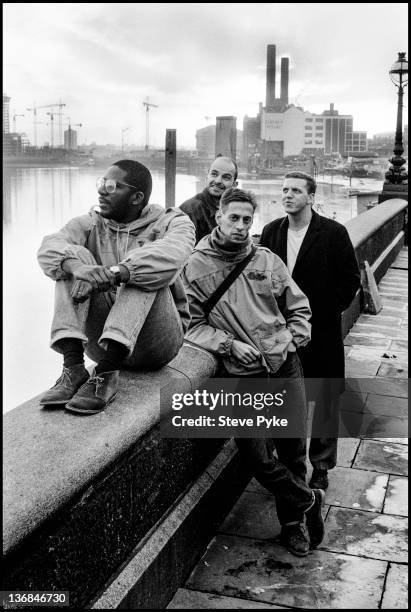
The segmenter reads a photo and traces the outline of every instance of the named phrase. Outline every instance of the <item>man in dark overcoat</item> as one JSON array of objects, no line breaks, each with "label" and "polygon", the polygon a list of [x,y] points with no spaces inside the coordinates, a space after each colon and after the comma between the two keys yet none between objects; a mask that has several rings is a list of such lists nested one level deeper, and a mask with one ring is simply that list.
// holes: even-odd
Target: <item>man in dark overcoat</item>
[{"label": "man in dark overcoat", "polygon": [[290,172],[285,177],[282,194],[282,201],[286,215],[267,224],[262,231],[260,243],[281,257],[298,286],[308,298],[312,312],[312,338],[310,343],[299,351],[305,378],[322,379],[320,386],[321,392],[308,391],[308,399],[316,399],[313,423],[313,432],[325,432],[322,436],[311,438],[309,456],[313,469],[310,487],[324,489],[328,488],[328,470],[336,466],[338,425],[339,420],[338,405],[339,394],[344,390],[345,365],[341,321],[341,314],[350,304],[360,286],[360,273],[353,246],[346,228],[336,221],[324,217],[312,210],[316,188],[315,180],[308,174],[301,172]]}]

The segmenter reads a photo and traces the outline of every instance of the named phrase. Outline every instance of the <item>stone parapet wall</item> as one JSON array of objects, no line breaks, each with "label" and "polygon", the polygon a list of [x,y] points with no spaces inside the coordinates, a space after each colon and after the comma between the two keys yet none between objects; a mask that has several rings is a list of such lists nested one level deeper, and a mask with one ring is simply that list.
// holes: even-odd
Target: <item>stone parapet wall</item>
[{"label": "stone parapet wall", "polygon": [[[216,359],[205,351],[185,345],[176,358],[160,371],[137,374],[129,371],[121,371],[120,388],[116,399],[105,412],[92,416],[78,416],[61,409],[39,408],[37,397],[6,414],[4,420],[4,473],[3,538],[4,559],[3,584],[6,589],[37,591],[62,590],[70,592],[70,607],[84,607],[129,557],[140,542],[222,451],[225,440],[161,439],[159,431],[160,388],[174,386],[181,392],[188,392],[215,373]],[[226,487],[228,506],[222,508],[228,511],[233,502],[230,489]],[[237,489],[239,495],[245,483]]]},{"label": "stone parapet wall", "polygon": [[[383,276],[398,254],[405,242],[408,222],[407,220],[408,204],[406,200],[394,199],[382,203],[372,208],[366,212],[350,220],[345,224],[356,252],[357,260],[360,266],[368,260],[377,284]],[[342,332],[345,337],[357,319],[362,309],[362,293],[360,289],[348,309],[342,314]]]}]

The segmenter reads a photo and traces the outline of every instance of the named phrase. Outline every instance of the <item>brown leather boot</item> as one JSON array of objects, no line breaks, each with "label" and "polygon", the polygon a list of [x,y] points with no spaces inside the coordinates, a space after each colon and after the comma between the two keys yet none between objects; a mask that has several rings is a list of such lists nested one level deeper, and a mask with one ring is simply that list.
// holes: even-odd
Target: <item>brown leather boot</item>
[{"label": "brown leather boot", "polygon": [[114,400],[117,393],[119,376],[119,369],[114,371],[101,373],[92,375],[87,381],[77,392],[66,406],[66,409],[72,412],[86,415],[95,414],[104,410],[108,404]]},{"label": "brown leather boot", "polygon": [[84,366],[84,364],[79,364],[74,366],[66,367],[63,366],[63,370],[62,374],[53,387],[48,390],[41,398],[39,402],[40,406],[53,405],[65,405],[74,395],[82,385],[86,382],[89,377],[89,373]]}]

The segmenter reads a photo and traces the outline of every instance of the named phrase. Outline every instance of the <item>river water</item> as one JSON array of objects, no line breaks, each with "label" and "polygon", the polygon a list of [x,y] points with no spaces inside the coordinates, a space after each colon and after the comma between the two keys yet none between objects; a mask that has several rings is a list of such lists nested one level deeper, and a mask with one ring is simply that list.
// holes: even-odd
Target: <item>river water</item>
[{"label": "river water", "polygon": [[[96,177],[104,172],[95,168],[58,167],[54,168],[5,168],[3,175],[3,330],[3,405],[6,412],[50,387],[61,373],[62,357],[49,348],[49,335],[53,306],[53,282],[43,274],[37,262],[36,253],[44,235],[57,231],[72,217],[85,213],[98,202],[95,184]],[[348,196],[349,187],[348,179],[333,177],[333,185],[319,183],[316,198],[317,211],[343,223],[357,214],[356,199]],[[255,217],[252,233],[259,233],[267,222],[282,215],[281,196],[282,179],[244,179],[239,181],[240,188],[252,190],[256,194],[259,204]],[[203,189],[205,179],[185,174],[176,174],[176,205]],[[151,202],[164,205],[165,195],[164,174],[153,172],[153,190]],[[382,181],[352,180],[352,189],[381,190]]]}]

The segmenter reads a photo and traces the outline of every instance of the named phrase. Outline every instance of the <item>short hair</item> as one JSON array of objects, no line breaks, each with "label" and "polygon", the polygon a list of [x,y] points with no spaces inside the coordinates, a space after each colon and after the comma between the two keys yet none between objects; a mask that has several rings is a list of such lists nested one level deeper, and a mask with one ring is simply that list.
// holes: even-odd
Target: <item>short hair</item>
[{"label": "short hair", "polygon": [[118,167],[126,173],[125,181],[139,190],[144,193],[144,204],[147,204],[150,198],[152,190],[152,177],[150,172],[147,167],[146,167],[138,161],[125,159],[126,160],[121,160],[111,164]]},{"label": "short hair", "polygon": [[[217,155],[215,160],[214,161],[219,158],[222,158],[228,162],[230,162],[233,164],[234,168],[234,179],[235,181],[238,177],[238,165],[236,162],[236,161],[229,157],[225,156],[224,157],[221,153]],[[208,171],[209,172],[211,167],[211,165]]]},{"label": "short hair", "polygon": [[285,179],[288,178],[297,178],[305,180],[307,184],[307,190],[308,194],[315,194],[317,186],[317,184],[315,180],[312,176],[307,173],[299,171],[293,171],[291,172],[290,172],[285,175]]},{"label": "short hair", "polygon": [[236,201],[246,202],[252,205],[253,213],[257,207],[257,201],[255,195],[250,191],[246,191],[238,188],[230,187],[224,191],[221,197],[220,202],[220,210],[223,212],[231,202]]}]

